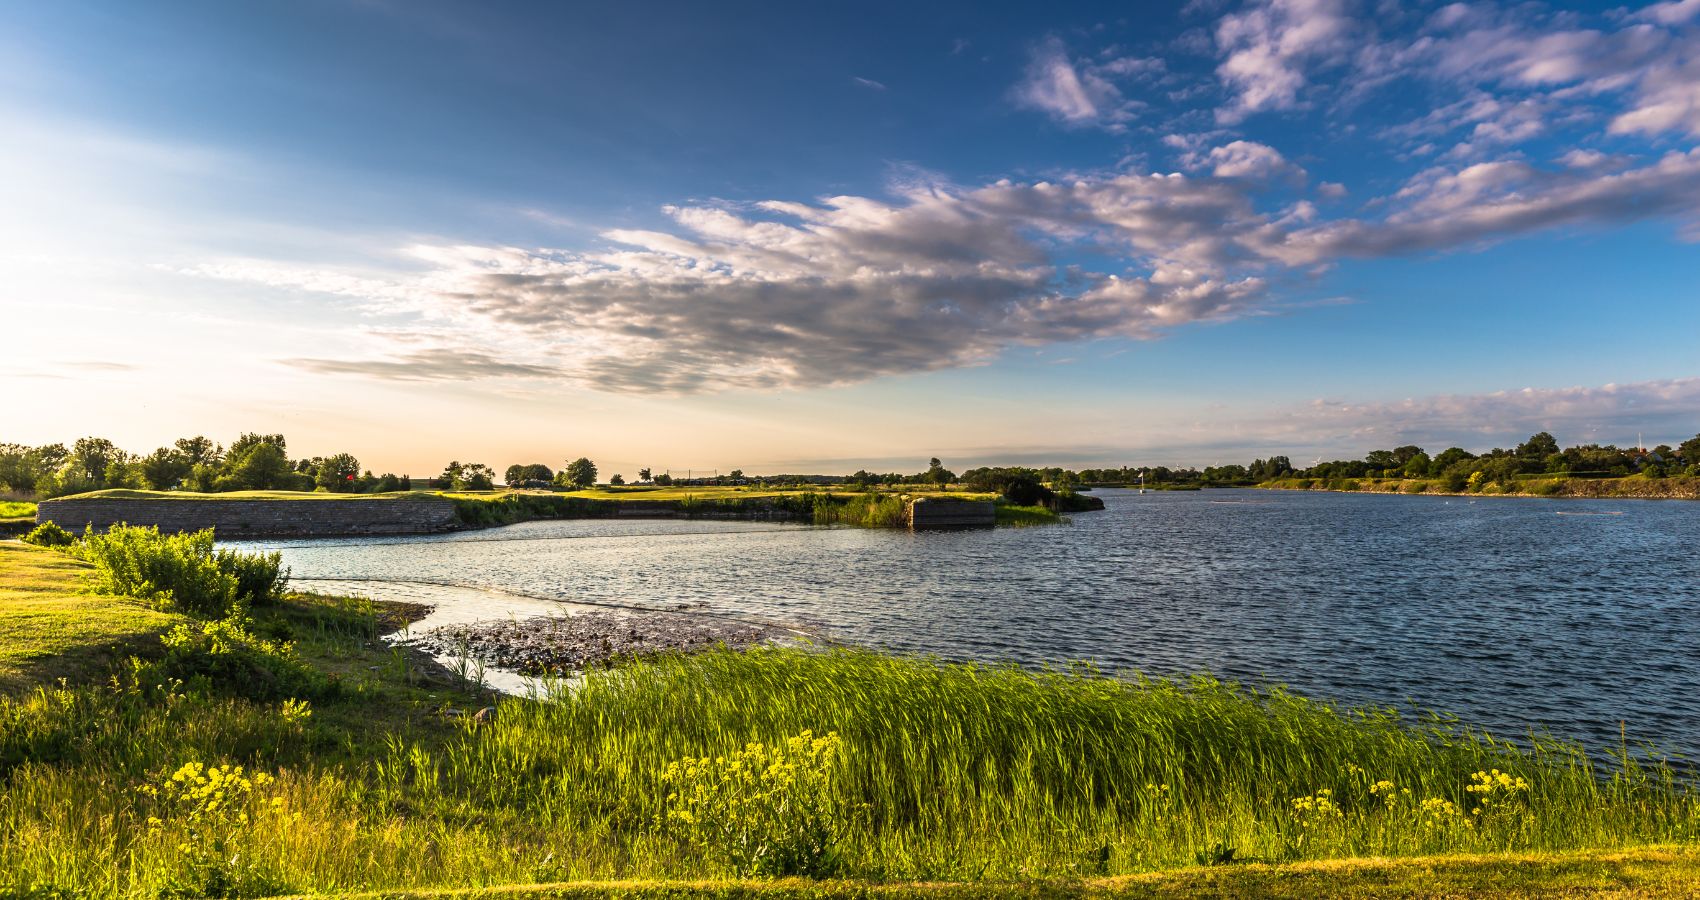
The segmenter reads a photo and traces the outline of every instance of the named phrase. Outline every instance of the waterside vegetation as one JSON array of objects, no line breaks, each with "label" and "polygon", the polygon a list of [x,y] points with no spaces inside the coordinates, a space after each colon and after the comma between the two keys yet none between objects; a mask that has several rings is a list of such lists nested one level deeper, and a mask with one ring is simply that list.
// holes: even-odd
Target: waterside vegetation
[{"label": "waterside vegetation", "polygon": [[[1632,748],[1582,748],[1536,736],[1512,744],[1441,720],[1338,707],[1287,693],[1212,680],[1114,677],[1086,667],[1048,672],[889,657],[867,651],[768,649],[626,660],[534,699],[505,699],[489,715],[447,715],[489,703],[480,689],[375,640],[400,609],[290,592],[282,579],[221,609],[180,600],[221,568],[197,546],[137,529],[101,546],[83,542],[64,551],[0,544],[0,616],[79,617],[91,625],[58,646],[79,668],[31,652],[42,631],[0,630],[9,694],[0,701],[0,894],[65,897],[254,896],[509,885],[511,896],[551,896],[520,885],[592,881],[553,896],[656,896],[649,883],[718,879],[720,896],[905,895],[909,881],[943,882],[947,896],[1006,896],[1010,883],[1049,897],[1091,892],[1138,896],[1142,885],[1233,885],[1342,878],[1298,861],[1412,857],[1479,888],[1535,877],[1479,854],[1537,855],[1557,885],[1578,874],[1611,881],[1599,852],[1629,850],[1648,885],[1693,871],[1700,798],[1679,770]],[[92,593],[127,589],[101,570],[125,565],[157,575],[145,597]],[[267,571],[275,562],[258,556],[237,565]],[[1539,855],[1579,852],[1572,866]]]}]

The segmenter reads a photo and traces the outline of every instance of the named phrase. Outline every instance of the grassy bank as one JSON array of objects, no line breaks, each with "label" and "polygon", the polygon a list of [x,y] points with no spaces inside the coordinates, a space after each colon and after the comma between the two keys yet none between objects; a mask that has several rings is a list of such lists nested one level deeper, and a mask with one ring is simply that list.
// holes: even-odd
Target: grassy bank
[{"label": "grassy bank", "polygon": [[1700,499],[1700,478],[1685,476],[1650,478],[1635,476],[1619,478],[1580,478],[1535,475],[1521,476],[1507,482],[1491,482],[1473,487],[1467,486],[1458,489],[1439,478],[1396,478],[1326,479],[1292,478],[1272,480],[1255,486],[1267,489],[1336,491],[1341,492],[1467,495],[1588,498],[1605,499]]},{"label": "grassy bank", "polygon": [[[454,502],[457,521],[468,528],[492,527],[537,520],[596,518],[623,515],[656,515],[713,518],[780,519],[817,524],[865,527],[905,527],[905,499],[925,497],[996,501],[996,494],[958,490],[921,491],[905,489],[877,489],[862,491],[707,486],[683,488],[619,487],[567,492],[499,490],[471,492],[414,491],[385,494],[343,494],[324,492],[248,491],[209,494],[131,490],[106,490],[76,496],[80,499],[191,500],[299,500],[316,502],[445,499]],[[1008,506],[1000,502],[997,523],[1023,525],[1059,522],[1060,515],[1044,508]],[[1070,495],[1079,510],[1102,508],[1101,501],[1082,495]]]},{"label": "grassy bank", "polygon": [[[84,594],[88,566],[45,549],[0,545],[0,613],[45,627],[0,629],[11,695],[0,702],[0,896],[136,896],[394,891],[628,879],[640,884],[494,892],[506,896],[680,896],[662,883],[714,879],[718,896],[1005,896],[1012,881],[1030,896],[1147,895],[1196,889],[1364,889],[1387,883],[1454,888],[1646,884],[1695,869],[1692,855],[1562,856],[1528,869],[1496,856],[1692,845],[1700,825],[1697,797],[1665,767],[1595,766],[1578,748],[1546,742],[1519,748],[1467,731],[1207,680],[1112,679],[1089,670],[1048,673],[893,658],[863,651],[714,653],[627,663],[541,701],[507,700],[488,724],[439,713],[486,703],[476,690],[377,640],[385,607],[300,594],[249,612],[252,637],[317,674],[281,691],[277,682],[223,676],[250,652],[209,643],[167,651],[152,636],[196,621],[121,598]],[[1490,854],[1485,858],[1307,868],[1290,865],[1309,860]],[[762,854],[703,823],[725,822],[787,852]],[[739,881],[739,873],[830,875],[831,883]],[[83,661],[45,668],[51,650]]]}]

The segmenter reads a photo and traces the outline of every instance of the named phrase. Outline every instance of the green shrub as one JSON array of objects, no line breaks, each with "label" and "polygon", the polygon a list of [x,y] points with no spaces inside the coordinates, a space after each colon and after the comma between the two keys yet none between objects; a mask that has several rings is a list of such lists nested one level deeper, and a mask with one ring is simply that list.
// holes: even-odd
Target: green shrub
[{"label": "green shrub", "polygon": [[834,732],[818,738],[808,730],[777,745],[749,742],[744,749],[725,756],[682,759],[671,764],[661,778],[669,792],[663,824],[692,847],[717,857],[740,877],[768,875],[820,877],[833,874],[842,862],[837,843],[850,824],[847,806],[840,800],[838,786],[842,741]]},{"label": "green shrub", "polygon": [[251,623],[241,615],[213,621],[179,624],[161,638],[167,652],[161,660],[137,664],[138,681],[160,683],[175,680],[198,692],[226,694],[261,701],[325,695],[335,684],[297,656],[292,642],[265,639],[251,631]]},{"label": "green shrub", "polygon": [[215,554],[215,562],[219,569],[236,579],[236,595],[239,600],[255,606],[271,605],[281,601],[287,581],[287,571],[281,567],[281,553],[246,553],[230,550],[218,550]]},{"label": "green shrub", "polygon": [[1428,483],[1423,481],[1409,481],[1404,484],[1401,489],[1404,493],[1411,494],[1419,494],[1425,492],[1428,488]]},{"label": "green shrub", "polygon": [[50,521],[40,525],[22,537],[23,542],[45,547],[64,547],[69,546],[75,542],[75,537],[55,523]]},{"label": "green shrub", "polygon": [[1565,483],[1557,478],[1528,482],[1523,489],[1527,493],[1539,496],[1551,496],[1560,492]]},{"label": "green shrub", "polygon": [[179,611],[204,618],[222,619],[244,603],[264,605],[280,599],[286,579],[279,554],[248,554],[215,550],[213,530],[181,534],[161,534],[156,527],[118,524],[102,535],[90,531],[73,553],[95,565],[93,584],[96,592],[140,598],[162,609]]}]

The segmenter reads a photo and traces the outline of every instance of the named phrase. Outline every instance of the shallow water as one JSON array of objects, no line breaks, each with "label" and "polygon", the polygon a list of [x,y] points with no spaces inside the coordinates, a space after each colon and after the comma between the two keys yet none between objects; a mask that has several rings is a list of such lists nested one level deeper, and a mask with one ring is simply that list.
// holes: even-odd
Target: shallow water
[{"label": "shallow water", "polygon": [[[1284,683],[1313,696],[1439,709],[1510,736],[1536,726],[1601,747],[1616,746],[1622,720],[1630,736],[1682,754],[1700,753],[1700,503],[1358,495],[1254,491],[1152,492],[1102,490],[1107,510],[1074,515],[1068,526],[924,533],[731,522],[652,520],[539,522],[480,532],[398,539],[247,542],[240,546],[281,549],[296,578],[364,579],[373,594],[404,599],[423,582],[490,588],[557,601],[702,611],[816,627],[834,639],[904,652],[1035,665],[1091,660],[1104,668],[1163,674],[1208,671],[1223,677]],[[536,602],[456,591],[456,616],[531,614]]]}]

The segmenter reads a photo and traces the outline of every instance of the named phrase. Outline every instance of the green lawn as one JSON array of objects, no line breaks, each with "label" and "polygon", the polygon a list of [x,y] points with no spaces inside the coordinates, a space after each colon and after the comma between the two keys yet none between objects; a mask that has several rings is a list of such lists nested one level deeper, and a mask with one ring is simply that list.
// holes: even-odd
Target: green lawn
[{"label": "green lawn", "polygon": [[102,678],[112,663],[139,648],[157,644],[157,636],[181,618],[146,608],[137,601],[83,593],[82,576],[93,567],[63,555],[12,542],[0,541],[0,689],[13,691],[66,678],[83,681],[92,676]]},{"label": "green lawn", "polygon": [[36,504],[32,502],[12,501],[0,501],[0,519],[27,518],[33,518],[37,510]]}]

